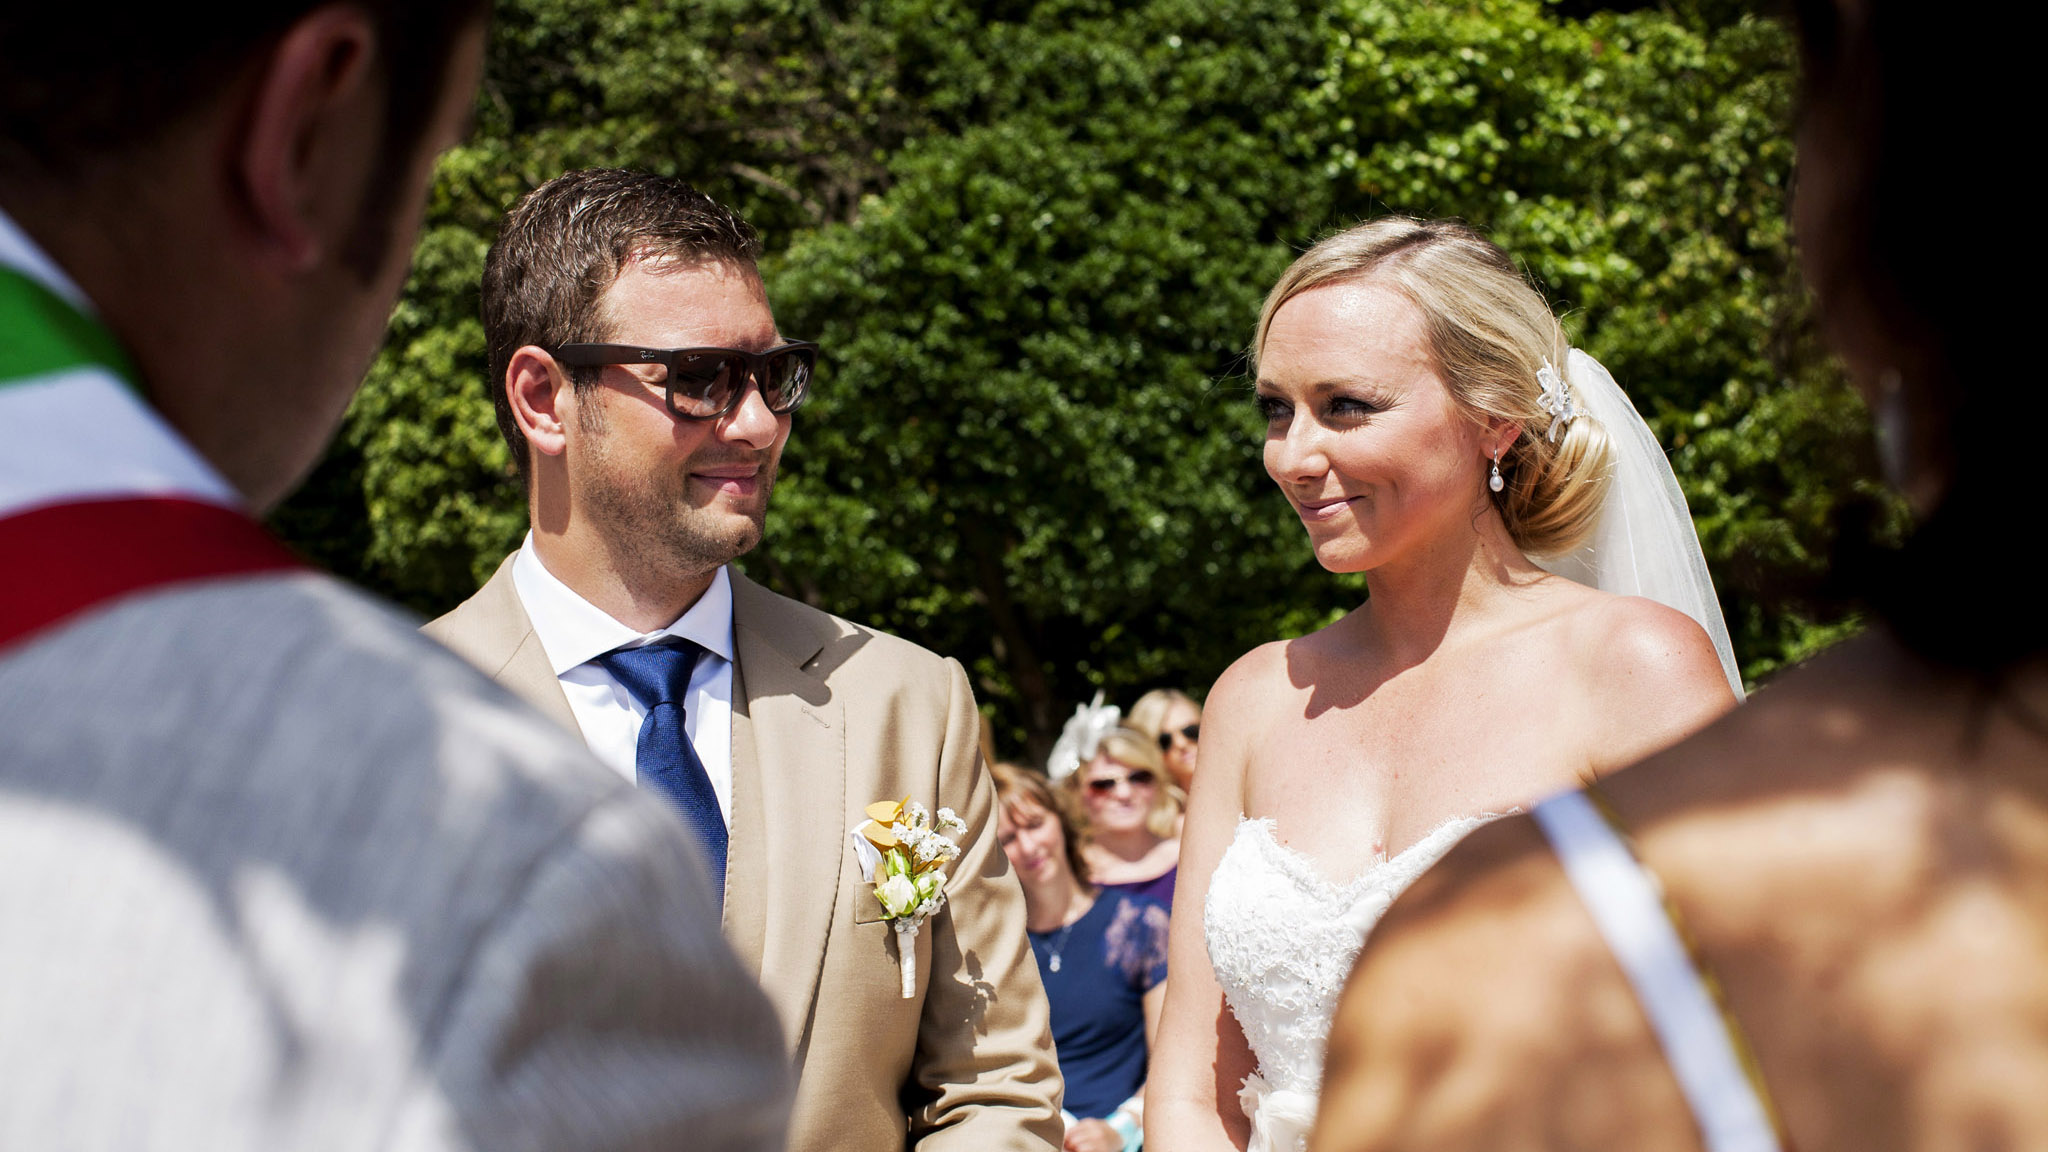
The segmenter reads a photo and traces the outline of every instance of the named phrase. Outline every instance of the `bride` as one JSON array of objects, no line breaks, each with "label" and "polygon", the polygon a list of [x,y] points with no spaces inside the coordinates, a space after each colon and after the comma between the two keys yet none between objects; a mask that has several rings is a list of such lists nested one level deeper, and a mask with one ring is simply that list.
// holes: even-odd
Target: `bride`
[{"label": "bride", "polygon": [[1500,249],[1460,224],[1383,217],[1329,237],[1299,258],[1267,297],[1254,346],[1257,404],[1267,422],[1263,463],[1300,516],[1318,561],[1332,571],[1365,572],[1369,599],[1321,632],[1251,651],[1219,679],[1205,707],[1202,764],[1186,822],[1170,956],[1172,972],[1149,1088],[1147,1143],[1180,1152],[1241,1148],[1298,1152],[1312,1124],[1330,1013],[1367,931],[1401,890],[1478,823],[1631,763],[1700,728],[1739,698],[1740,685],[1685,505],[1656,441],[1604,369],[1569,346],[1551,310]]}]

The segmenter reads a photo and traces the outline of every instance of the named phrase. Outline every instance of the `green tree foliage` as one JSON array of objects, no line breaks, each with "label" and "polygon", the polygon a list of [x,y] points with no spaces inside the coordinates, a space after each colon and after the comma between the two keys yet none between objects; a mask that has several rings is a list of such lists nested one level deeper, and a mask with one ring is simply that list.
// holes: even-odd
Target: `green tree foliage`
[{"label": "green tree foliage", "polygon": [[1384,211],[1460,217],[1485,227],[1544,283],[1578,341],[1609,364],[1674,453],[1749,673],[1756,676],[1837,636],[1848,618],[1822,580],[1848,504],[1872,499],[1862,414],[1813,340],[1785,229],[1791,48],[1783,29],[1716,4],[1570,17],[1535,0],[1432,4],[1387,0],[1012,0],[1008,2],[759,0],[611,5],[519,0],[502,7],[476,138],[444,162],[418,264],[392,335],[335,451],[279,524],[318,559],[429,612],[463,597],[518,540],[525,517],[484,392],[475,285],[498,215],[525,190],[568,167],[619,163],[683,175],[762,225],[772,253],[764,269],[783,329],[826,345],[819,395],[798,419],[764,546],[746,566],[783,591],[965,659],[1008,747],[1042,753],[1067,708],[1099,687],[1124,700],[1157,683],[1201,687],[1246,647],[1317,626],[1358,602],[1363,582],[1317,570],[1295,519],[1264,476],[1240,358],[1264,291],[1298,249],[1333,227]]},{"label": "green tree foliage", "polygon": [[[911,144],[893,160],[891,188],[865,205],[857,221],[806,235],[768,269],[782,322],[834,350],[831,379],[792,444],[767,549],[773,575],[806,594],[969,658],[983,691],[1043,746],[1076,696],[1213,672],[1279,628],[1320,624],[1330,581],[1308,564],[1298,526],[1258,467],[1258,430],[1237,372],[1248,318],[1286,261],[1304,209],[1326,195],[1309,157],[1276,153],[1321,65],[1326,40],[1315,13],[1289,2],[1225,6],[1171,0],[1140,5],[1041,3],[948,37],[956,75],[980,59],[973,87],[934,94],[952,130]],[[829,588],[815,582],[851,561],[859,575]]]}]

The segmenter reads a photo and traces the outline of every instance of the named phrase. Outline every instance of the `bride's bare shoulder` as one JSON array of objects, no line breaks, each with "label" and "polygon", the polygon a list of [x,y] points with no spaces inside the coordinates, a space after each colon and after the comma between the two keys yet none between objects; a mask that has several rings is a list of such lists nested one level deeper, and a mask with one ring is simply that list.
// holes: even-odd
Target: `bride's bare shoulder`
[{"label": "bride's bare shoulder", "polygon": [[1226,722],[1240,714],[1256,715],[1283,698],[1304,691],[1329,645],[1325,630],[1307,636],[1264,643],[1241,656],[1216,680],[1204,705],[1205,731],[1216,720],[1219,707]]},{"label": "bride's bare shoulder", "polygon": [[1652,600],[1579,589],[1562,617],[1562,638],[1590,711],[1590,744],[1596,752],[1596,770],[1603,772],[1629,764],[1699,730],[1736,703],[1722,662],[1705,630],[1690,616]]},{"label": "bride's bare shoulder", "polygon": [[1203,758],[1206,766],[1212,750],[1211,741],[1220,736],[1226,740],[1255,731],[1272,712],[1282,696],[1286,678],[1286,642],[1270,642],[1253,649],[1237,659],[1213,683],[1203,705]]},{"label": "bride's bare shoulder", "polygon": [[1634,677],[1723,679],[1720,663],[1712,641],[1697,620],[1680,611],[1645,597],[1616,595],[1560,580],[1556,582],[1567,590],[1558,614],[1573,652],[1601,681],[1610,682]]}]

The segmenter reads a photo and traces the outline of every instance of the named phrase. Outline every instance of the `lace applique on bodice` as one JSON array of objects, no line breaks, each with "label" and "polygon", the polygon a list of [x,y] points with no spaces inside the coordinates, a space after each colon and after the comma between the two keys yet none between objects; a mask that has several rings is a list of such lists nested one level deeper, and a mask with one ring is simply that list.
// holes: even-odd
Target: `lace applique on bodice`
[{"label": "lace applique on bodice", "polygon": [[1497,817],[1490,814],[1448,821],[1399,854],[1374,865],[1348,884],[1334,884],[1319,875],[1309,860],[1278,842],[1269,819],[1244,819],[1212,875],[1204,911],[1205,938],[1215,976],[1257,1062],[1258,1074],[1248,1079],[1240,1099],[1253,1123],[1252,1151],[1297,1152],[1312,1125],[1329,1026],[1339,995],[1367,935],[1396,897],[1470,831]]}]

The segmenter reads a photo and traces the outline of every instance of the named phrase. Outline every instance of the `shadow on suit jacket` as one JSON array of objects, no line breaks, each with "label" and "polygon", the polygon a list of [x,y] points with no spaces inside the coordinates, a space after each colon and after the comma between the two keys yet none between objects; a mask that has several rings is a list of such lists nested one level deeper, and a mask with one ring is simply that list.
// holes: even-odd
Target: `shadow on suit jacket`
[{"label": "shadow on suit jacket", "polygon": [[[790,1142],[792,1152],[917,1147],[928,1152],[1058,1148],[1060,1086],[1044,996],[1026,936],[1023,896],[996,841],[993,786],[979,755],[977,711],[960,664],[771,592],[731,571],[737,661],[732,736],[733,794],[723,931],[778,1011],[799,1079]],[[873,801],[906,797],[956,809],[968,826],[949,886],[949,904],[917,934],[917,995],[901,998],[896,937],[860,874],[847,836]],[[509,557],[478,593],[424,630],[573,730],[575,721],[515,590]]]}]

